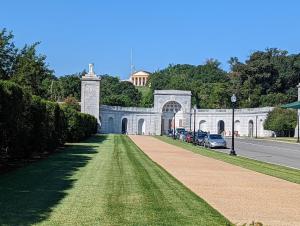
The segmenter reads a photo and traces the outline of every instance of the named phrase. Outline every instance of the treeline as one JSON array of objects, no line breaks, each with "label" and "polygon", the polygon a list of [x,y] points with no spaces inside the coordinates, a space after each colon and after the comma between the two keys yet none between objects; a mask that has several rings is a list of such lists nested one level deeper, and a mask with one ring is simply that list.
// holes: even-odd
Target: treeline
[{"label": "treeline", "polygon": [[62,106],[56,103],[45,100],[37,96],[33,96],[23,88],[12,82],[2,80],[0,84],[0,155],[1,159],[18,158],[27,158],[33,155],[53,151],[58,147],[68,141],[78,141],[96,133],[97,127],[97,120],[92,116],[81,113],[66,105]]},{"label": "treeline", "polygon": [[[131,106],[151,107],[153,104],[153,94],[154,90],[168,89],[192,90],[192,105],[196,104],[199,108],[231,108],[230,97],[235,92],[238,100],[237,104],[239,108],[270,106],[276,106],[297,100],[297,85],[300,81],[300,54],[290,54],[286,51],[274,48],[263,51],[256,51],[251,54],[245,62],[241,62],[237,57],[229,58],[230,72],[225,71],[221,68],[221,64],[217,60],[211,59],[200,65],[190,65],[186,64],[170,65],[167,68],[154,72],[150,77],[147,85],[151,88],[141,90],[136,88],[129,82],[120,80],[119,78],[107,75],[102,76],[100,93],[102,104],[110,105]],[[58,101],[62,101],[71,96],[80,101],[80,77],[87,72],[84,71],[64,76],[57,78],[45,62],[46,56],[37,54],[35,49],[38,44],[28,45],[21,49],[16,48],[13,41],[13,35],[5,30],[0,31],[0,79],[9,80],[15,82],[32,94],[49,100]]]},{"label": "treeline", "polygon": [[205,64],[196,66],[192,65],[171,65],[165,69],[156,72],[152,74],[149,82],[152,92],[156,89],[170,89],[191,90],[193,95],[193,104],[197,104],[201,108],[227,108],[231,106],[230,101],[230,97],[234,92],[237,96],[238,102],[238,107],[244,108],[251,107],[276,106],[297,100],[297,85],[300,81],[300,54],[288,54],[288,52],[276,49],[267,49],[264,51],[254,51],[244,63],[239,61],[238,58],[231,58],[229,62],[231,70],[228,73],[220,68],[220,63],[216,60],[208,60]]}]

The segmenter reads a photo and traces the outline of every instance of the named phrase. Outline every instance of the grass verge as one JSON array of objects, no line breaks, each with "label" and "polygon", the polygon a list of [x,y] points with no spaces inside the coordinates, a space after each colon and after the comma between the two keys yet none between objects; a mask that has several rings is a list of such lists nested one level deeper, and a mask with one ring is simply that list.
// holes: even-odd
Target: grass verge
[{"label": "grass verge", "polygon": [[192,144],[173,139],[165,136],[156,136],[156,138],[168,143],[174,145],[184,148],[191,151],[202,155],[208,157],[223,161],[228,163],[248,169],[261,173],[279,178],[295,183],[300,184],[300,170],[290,168],[278,165],[267,163],[260,161],[250,159],[245,157],[237,156],[231,156],[228,154],[197,146],[195,146]]},{"label": "grass verge", "polygon": [[206,225],[213,226],[230,225],[230,222],[219,213],[146,156],[127,136],[117,135],[95,136],[83,143],[72,144],[62,152],[53,155],[46,159],[0,176],[0,225],[6,225]]}]

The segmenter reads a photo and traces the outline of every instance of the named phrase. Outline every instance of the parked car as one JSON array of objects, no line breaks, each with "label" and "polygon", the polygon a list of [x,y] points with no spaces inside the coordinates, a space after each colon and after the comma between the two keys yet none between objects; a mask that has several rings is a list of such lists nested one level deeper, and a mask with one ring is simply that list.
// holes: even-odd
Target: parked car
[{"label": "parked car", "polygon": [[188,132],[186,135],[185,140],[186,142],[191,143],[193,142],[193,133],[192,132]]},{"label": "parked car", "polygon": [[198,132],[196,138],[196,143],[201,146],[205,145],[204,144],[205,137],[209,134],[206,132]]},{"label": "parked car", "polygon": [[176,128],[175,131],[175,135],[177,139],[180,139],[180,134],[185,132],[185,129],[183,128]]},{"label": "parked car", "polygon": [[217,134],[210,134],[206,136],[204,140],[204,144],[203,142],[204,147],[213,148],[221,147],[226,148],[227,146],[227,144],[225,140],[221,135]]},{"label": "parked car", "polygon": [[167,133],[167,136],[171,137],[175,134],[173,134],[173,129],[169,129]]},{"label": "parked car", "polygon": [[186,137],[186,136],[188,132],[184,131],[185,132],[181,132],[179,136],[179,138],[181,141],[185,141]]}]

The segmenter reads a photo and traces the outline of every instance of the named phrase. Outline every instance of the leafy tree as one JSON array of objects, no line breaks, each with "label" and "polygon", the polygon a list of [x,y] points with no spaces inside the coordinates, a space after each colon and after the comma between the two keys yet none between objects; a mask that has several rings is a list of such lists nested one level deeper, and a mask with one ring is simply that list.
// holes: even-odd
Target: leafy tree
[{"label": "leafy tree", "polygon": [[67,96],[69,97],[65,98],[63,105],[64,106],[69,107],[67,108],[71,108],[79,112],[80,110],[80,105],[75,97],[71,96]]},{"label": "leafy tree", "polygon": [[110,105],[127,106],[139,106],[141,99],[141,93],[135,88],[133,84],[127,81],[120,81],[119,78],[106,75],[103,75],[101,81],[101,87],[100,91],[101,101],[102,104]]},{"label": "leafy tree", "polygon": [[7,32],[7,30],[3,28],[0,32],[0,79],[9,79],[12,74],[13,65],[14,65],[17,52],[17,48],[15,46],[12,40],[14,36],[13,36],[12,32]]},{"label": "leafy tree", "polygon": [[17,55],[16,60],[14,67],[14,73],[12,77],[12,80],[26,89],[29,92],[34,95],[48,98],[49,86],[44,84],[50,84],[44,81],[49,80],[53,80],[55,77],[52,70],[50,70],[45,62],[46,56],[42,55],[37,55],[36,50],[36,46],[40,43],[36,43],[29,46],[26,45]]},{"label": "leafy tree", "polygon": [[287,136],[293,135],[293,133],[297,123],[297,114],[295,110],[284,109],[280,108],[274,108],[274,110],[268,113],[267,119],[265,120],[264,125],[264,129],[269,130],[276,132],[276,134]]},{"label": "leafy tree", "polygon": [[83,72],[70,75],[63,76],[58,79],[59,93],[59,98],[63,99],[70,96],[73,96],[75,99],[80,100],[81,84],[80,76],[81,78],[82,74],[85,74],[85,71],[83,71]]}]

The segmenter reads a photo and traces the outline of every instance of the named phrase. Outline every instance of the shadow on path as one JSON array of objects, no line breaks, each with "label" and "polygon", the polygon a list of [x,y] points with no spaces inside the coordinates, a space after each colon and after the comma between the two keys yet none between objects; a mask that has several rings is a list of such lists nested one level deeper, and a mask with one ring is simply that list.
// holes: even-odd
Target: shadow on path
[{"label": "shadow on path", "polygon": [[75,181],[71,178],[79,168],[84,167],[93,157],[97,152],[97,146],[107,138],[106,136],[95,136],[83,142],[65,146],[67,147],[62,152],[55,154],[44,160],[32,164],[28,166],[0,176],[0,225],[30,225],[44,220],[48,217],[52,210],[66,195],[66,191],[72,188]]}]

